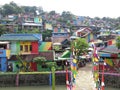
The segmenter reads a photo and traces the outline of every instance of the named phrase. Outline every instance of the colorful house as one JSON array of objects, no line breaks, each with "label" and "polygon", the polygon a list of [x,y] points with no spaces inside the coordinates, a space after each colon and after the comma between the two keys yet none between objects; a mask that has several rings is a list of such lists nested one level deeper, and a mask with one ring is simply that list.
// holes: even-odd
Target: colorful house
[{"label": "colorful house", "polygon": [[0,39],[1,43],[0,41],[0,53],[1,51],[0,56],[0,70],[2,71],[6,71],[7,69],[7,59],[9,59],[14,55],[31,55],[38,54],[39,52],[38,48],[42,41],[42,35],[40,34],[5,34],[1,36]]},{"label": "colorful house", "polygon": [[106,62],[107,66],[106,64],[106,72],[118,72],[118,71],[120,68],[120,58],[119,60],[120,56],[120,53],[119,55],[120,51],[115,45],[110,45],[105,48],[99,51],[100,61],[102,61]]},{"label": "colorful house", "polygon": [[[83,28],[79,30],[78,30],[72,34],[74,35],[72,36],[76,36],[73,38],[77,37],[75,38],[82,37],[80,38],[85,38],[87,42],[89,42],[93,40],[94,40],[94,36],[92,32],[92,29],[90,28]],[[71,38],[72,40],[72,37]]]},{"label": "colorful house", "polygon": [[10,53],[9,42],[0,42],[0,71],[5,71],[3,72],[7,71],[7,59],[11,58],[10,57]]},{"label": "colorful house", "polygon": [[67,40],[70,36],[70,30],[66,28],[62,28],[58,27],[60,28],[56,27],[53,29],[52,36],[52,42],[55,43],[59,43],[65,40],[66,38]]},{"label": "colorful house", "polygon": [[[42,35],[40,34],[5,34],[1,36],[0,39],[1,42],[0,43],[0,71],[5,71],[3,72],[9,71],[14,72],[19,71],[19,68],[21,68],[20,71],[25,71],[25,68],[26,70],[27,66],[29,66],[31,71],[40,71],[45,70],[50,68],[42,68],[42,65],[38,63],[32,61],[36,57],[46,57],[44,58],[48,61],[46,62],[53,62],[54,58],[54,51],[52,49],[52,42],[42,42]],[[11,69],[9,68],[10,66],[11,68]]]},{"label": "colorful house", "polygon": [[48,23],[45,23],[45,29],[48,30],[53,30],[52,24]]},{"label": "colorful house", "polygon": [[[21,28],[21,30],[32,30],[32,29],[38,29],[38,30],[42,30],[43,27],[42,22],[43,22],[41,17],[38,16],[36,17],[32,15],[21,15],[18,20],[19,20],[20,24],[19,24],[19,28]],[[19,19],[20,19],[20,20]]]},{"label": "colorful house", "polygon": [[53,46],[58,47],[55,45],[59,45],[57,46],[61,48],[61,46],[62,42],[66,40],[67,39],[69,39],[70,35],[70,30],[66,28],[62,28],[58,27],[60,28],[56,27],[55,27],[52,34],[52,38],[53,48],[55,47]]},{"label": "colorful house", "polygon": [[24,54],[37,54],[38,52],[38,47],[39,45],[42,41],[42,35],[40,34],[5,34],[0,37],[0,41],[7,41],[10,43],[8,45],[10,49],[11,53],[11,55]]}]

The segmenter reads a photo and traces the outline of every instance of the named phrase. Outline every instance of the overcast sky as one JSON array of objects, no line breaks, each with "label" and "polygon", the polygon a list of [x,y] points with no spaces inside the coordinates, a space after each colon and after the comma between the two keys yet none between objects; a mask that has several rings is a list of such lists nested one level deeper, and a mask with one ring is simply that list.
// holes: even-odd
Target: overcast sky
[{"label": "overcast sky", "polygon": [[110,17],[115,18],[120,16],[120,0],[1,0],[0,3],[0,4],[4,5],[2,4],[9,3],[11,1],[13,1],[19,5],[34,6],[40,6],[42,7],[44,11],[50,11],[54,10],[58,13],[61,13],[63,11],[69,11],[73,14],[80,16],[84,16],[97,17],[95,16],[100,17]]}]

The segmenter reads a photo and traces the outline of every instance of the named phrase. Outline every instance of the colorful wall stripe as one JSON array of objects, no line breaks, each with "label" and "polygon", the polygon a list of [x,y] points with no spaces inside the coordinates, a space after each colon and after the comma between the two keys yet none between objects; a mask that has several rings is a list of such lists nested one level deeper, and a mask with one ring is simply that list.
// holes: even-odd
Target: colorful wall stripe
[{"label": "colorful wall stripe", "polygon": [[39,47],[39,51],[47,51],[52,49],[52,42],[42,42],[42,43]]},{"label": "colorful wall stripe", "polygon": [[10,50],[6,50],[6,56],[8,60],[10,57]]}]

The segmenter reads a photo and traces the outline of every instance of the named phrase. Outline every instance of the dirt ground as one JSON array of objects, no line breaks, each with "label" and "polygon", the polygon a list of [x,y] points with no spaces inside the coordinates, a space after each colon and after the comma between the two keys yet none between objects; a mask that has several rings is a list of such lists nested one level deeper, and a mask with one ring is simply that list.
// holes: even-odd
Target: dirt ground
[{"label": "dirt ground", "polygon": [[92,63],[87,63],[85,67],[81,67],[78,71],[77,78],[76,76],[76,81],[75,90],[95,90],[95,84],[93,78],[92,67]]}]

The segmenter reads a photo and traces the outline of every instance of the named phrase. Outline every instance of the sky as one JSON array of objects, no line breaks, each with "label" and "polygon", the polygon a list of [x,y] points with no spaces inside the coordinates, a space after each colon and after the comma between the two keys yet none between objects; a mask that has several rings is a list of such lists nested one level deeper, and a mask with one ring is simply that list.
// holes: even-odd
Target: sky
[{"label": "sky", "polygon": [[13,1],[17,4],[23,6],[23,5],[28,6],[40,6],[42,7],[44,11],[49,11],[47,12],[54,10],[58,13],[60,13],[60,14],[64,11],[69,11],[73,14],[79,16],[83,16],[96,17],[100,17],[100,18],[104,17],[108,17],[115,18],[120,17],[120,10],[119,12],[120,6],[120,0],[2,0],[0,3],[0,5],[3,5],[7,3],[9,4],[9,2]]}]

